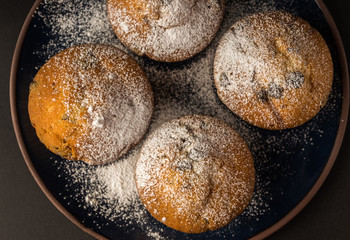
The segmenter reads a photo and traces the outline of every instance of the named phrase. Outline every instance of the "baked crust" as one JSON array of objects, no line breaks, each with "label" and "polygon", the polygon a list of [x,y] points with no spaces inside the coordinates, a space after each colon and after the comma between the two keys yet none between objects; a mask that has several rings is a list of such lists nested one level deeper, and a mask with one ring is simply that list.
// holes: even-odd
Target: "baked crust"
[{"label": "baked crust", "polygon": [[318,31],[313,28],[305,20],[282,11],[271,11],[254,14],[243,19],[234,24],[231,28],[222,38],[217,49],[214,64],[214,79],[218,95],[222,101],[230,110],[249,123],[259,127],[274,130],[292,128],[303,124],[315,116],[326,103],[331,90],[333,78],[333,65],[331,55],[326,43]]},{"label": "baked crust", "polygon": [[107,9],[110,22],[117,36],[124,45],[137,54],[141,56],[145,55],[157,61],[168,62],[178,62],[190,58],[200,52],[211,42],[219,28],[224,14],[224,10],[225,0],[143,0],[107,0]]},{"label": "baked crust", "polygon": [[193,115],[184,117],[166,123],[153,132],[146,140],[141,150],[136,169],[136,185],[140,198],[152,216],[169,227],[187,233],[199,233],[220,228],[228,224],[246,208],[253,194],[255,181],[255,172],[253,160],[250,150],[238,133],[225,123],[215,118],[205,116]]},{"label": "baked crust", "polygon": [[136,145],[144,135],[150,122],[153,109],[153,94],[149,81],[138,63],[125,53],[115,47],[95,44],[86,44],[67,49],[55,55],[44,64],[38,72],[30,86],[28,109],[31,122],[41,142],[51,151],[69,160],[81,160],[91,164],[105,164],[116,160],[127,153],[129,149]]}]

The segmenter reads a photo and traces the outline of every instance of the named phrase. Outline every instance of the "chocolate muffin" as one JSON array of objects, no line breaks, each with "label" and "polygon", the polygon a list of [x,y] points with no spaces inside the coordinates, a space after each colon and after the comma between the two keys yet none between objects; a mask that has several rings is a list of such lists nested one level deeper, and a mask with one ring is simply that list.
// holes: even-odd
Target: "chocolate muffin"
[{"label": "chocolate muffin", "polygon": [[263,128],[274,130],[292,128],[303,124],[315,116],[326,103],[331,90],[333,78],[333,67],[331,55],[326,43],[319,32],[303,19],[282,11],[271,11],[259,13],[246,17],[234,24],[231,28],[222,38],[217,49],[214,64],[214,79],[218,95],[224,104],[237,115],[251,124]]},{"label": "chocolate muffin", "polygon": [[137,54],[141,56],[145,55],[152,59],[165,62],[175,62],[184,60],[190,58],[201,51],[211,42],[219,28],[224,14],[224,10],[225,0],[143,0],[137,0],[133,1],[127,0],[107,0],[107,5],[108,15],[112,26],[116,34],[120,41]]},{"label": "chocolate muffin", "polygon": [[152,216],[169,227],[187,233],[200,233],[209,230],[215,230],[229,223],[244,210],[249,203],[254,190],[255,178],[255,172],[253,160],[250,150],[238,133],[225,123],[215,118],[205,116],[193,115],[184,117],[166,123],[157,129],[147,138],[142,147],[137,164],[135,177],[138,193],[142,201]]},{"label": "chocolate muffin", "polygon": [[148,128],[153,110],[153,95],[150,83],[138,63],[125,53],[115,47],[95,44],[87,44],[69,48],[55,55],[44,64],[38,72],[30,86],[28,105],[30,120],[41,142],[52,152],[70,160],[81,160],[91,164],[105,164],[116,160],[125,154],[140,141]]}]

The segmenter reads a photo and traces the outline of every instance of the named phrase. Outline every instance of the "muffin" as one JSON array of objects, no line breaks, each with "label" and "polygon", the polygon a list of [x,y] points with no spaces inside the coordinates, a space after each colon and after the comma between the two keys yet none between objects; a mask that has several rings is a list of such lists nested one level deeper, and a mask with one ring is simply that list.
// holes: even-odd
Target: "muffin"
[{"label": "muffin", "polygon": [[150,83],[138,63],[125,53],[115,47],[95,44],[87,44],[69,48],[55,55],[44,64],[38,72],[30,85],[28,108],[30,120],[41,142],[52,152],[70,160],[81,160],[91,164],[105,164],[116,160],[125,154],[140,141],[148,128],[153,110],[153,94]]},{"label": "muffin", "polygon": [[305,20],[282,11],[270,11],[258,13],[247,17],[234,24],[231,28],[222,38],[217,49],[214,62],[214,78],[218,96],[229,109],[243,119],[251,124],[262,128],[274,130],[292,128],[303,124],[315,116],[326,103],[331,90],[333,78],[333,65],[331,55],[326,43],[318,31],[311,26]]},{"label": "muffin", "polygon": [[184,60],[190,58],[200,52],[211,42],[219,28],[224,14],[224,8],[225,0],[148,0],[137,0],[133,1],[127,0],[107,0],[107,9],[110,22],[116,34],[120,41],[135,53],[141,56],[145,55],[157,61],[168,62],[175,62]]},{"label": "muffin", "polygon": [[143,144],[137,164],[135,177],[138,194],[143,203],[152,216],[169,227],[187,233],[200,233],[209,230],[215,230],[229,223],[244,210],[249,203],[254,190],[255,178],[255,170],[251,152],[244,141],[237,132],[225,123],[215,118],[205,116],[193,115],[184,117],[165,123],[150,135]]}]

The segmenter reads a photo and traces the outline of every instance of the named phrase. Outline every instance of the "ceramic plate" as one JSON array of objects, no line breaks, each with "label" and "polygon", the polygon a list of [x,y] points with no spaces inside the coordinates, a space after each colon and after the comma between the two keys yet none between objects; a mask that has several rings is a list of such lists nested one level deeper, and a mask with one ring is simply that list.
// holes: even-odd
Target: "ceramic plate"
[{"label": "ceramic plate", "polygon": [[[34,177],[47,196],[60,211],[76,224],[96,238],[121,239],[247,239],[261,239],[276,231],[298,213],[310,200],[319,188],[333,165],[342,142],[348,111],[348,79],[345,56],[339,35],[332,19],[322,1],[302,0],[270,0],[266,1],[242,0],[227,0],[224,21],[216,37],[206,49],[192,59],[178,63],[159,63],[133,54],[117,40],[107,19],[105,0],[79,0],[69,1],[37,1],[28,16],[19,38],[13,61],[10,92],[13,122],[18,141],[25,160]],[[171,229],[153,219],[134,195],[129,199],[125,196],[131,192],[119,191],[111,199],[107,183],[98,180],[98,173],[113,169],[123,162],[131,161],[137,153],[139,145],[130,154],[117,162],[106,166],[94,167],[81,163],[69,162],[51,153],[39,141],[29,120],[27,105],[29,85],[38,70],[50,57],[68,47],[89,42],[107,44],[117,46],[132,55],[142,66],[150,79],[155,97],[155,110],[149,132],[165,121],[189,114],[203,114],[220,118],[237,130],[247,142],[253,154],[256,168],[256,187],[252,201],[246,210],[227,226],[216,231],[193,235],[179,232]],[[282,9],[305,19],[323,35],[331,51],[334,64],[334,83],[328,103],[312,120],[297,128],[280,131],[271,131],[257,128],[248,124],[229,111],[218,99],[213,82],[212,69],[214,53],[220,39],[230,26],[246,15],[272,9]]]}]

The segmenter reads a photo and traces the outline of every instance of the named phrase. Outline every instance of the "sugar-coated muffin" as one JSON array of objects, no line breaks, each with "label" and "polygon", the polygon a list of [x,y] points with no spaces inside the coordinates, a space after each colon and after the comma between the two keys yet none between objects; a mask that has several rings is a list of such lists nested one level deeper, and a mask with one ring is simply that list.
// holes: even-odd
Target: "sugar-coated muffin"
[{"label": "sugar-coated muffin", "polygon": [[153,110],[153,94],[150,83],[138,63],[125,53],[115,47],[95,44],[86,44],[69,48],[55,55],[44,64],[38,72],[30,86],[28,109],[31,122],[41,142],[52,152],[70,160],[81,160],[91,164],[105,164],[116,160],[125,154],[140,141],[148,128]]},{"label": "sugar-coated muffin", "polygon": [[154,60],[165,62],[175,62],[184,60],[190,58],[200,52],[211,42],[219,28],[224,14],[225,0],[126,0],[107,0],[107,9],[110,22],[116,34],[120,41],[137,54],[141,56],[145,55]]},{"label": "sugar-coated muffin", "polygon": [[195,115],[191,115],[167,122],[157,129],[144,141],[137,164],[135,177],[138,193],[146,208],[155,219],[174,229],[187,233],[200,233],[209,230],[215,230],[228,224],[246,208],[253,194],[255,182],[255,170],[252,155],[247,145],[237,132],[221,120],[211,117]]},{"label": "sugar-coated muffin", "polygon": [[237,115],[251,124],[263,128],[274,130],[292,128],[303,124],[315,116],[326,103],[331,90],[333,78],[333,65],[331,55],[326,43],[320,33],[304,20],[289,13],[281,11],[270,11],[258,13],[247,17],[234,24],[231,28],[222,38],[217,49],[214,64],[214,79],[218,95],[224,104]]}]

